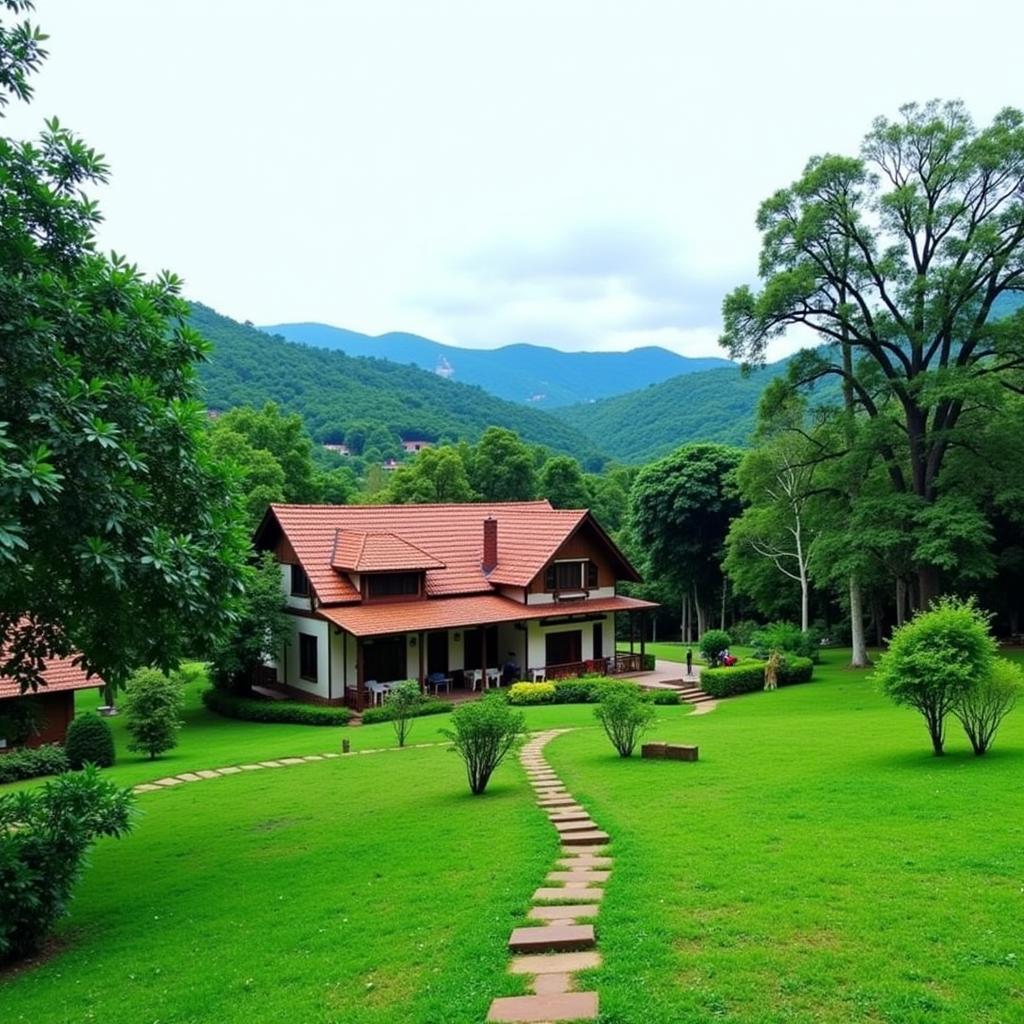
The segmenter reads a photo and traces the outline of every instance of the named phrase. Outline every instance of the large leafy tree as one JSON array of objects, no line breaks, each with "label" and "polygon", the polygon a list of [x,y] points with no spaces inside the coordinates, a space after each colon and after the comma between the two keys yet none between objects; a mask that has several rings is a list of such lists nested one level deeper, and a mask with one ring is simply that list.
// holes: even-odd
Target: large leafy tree
[{"label": "large leafy tree", "polygon": [[[171,665],[187,652],[202,649],[226,622],[244,561],[245,541],[229,481],[206,449],[203,409],[196,399],[195,365],[206,353],[206,343],[188,326],[178,278],[168,273],[149,281],[121,257],[98,254],[93,233],[101,214],[85,190],[108,177],[102,157],[52,119],[36,142],[0,138],[0,411],[0,672],[28,687],[38,685],[42,657],[79,649],[86,665],[117,686],[138,663]],[[0,26],[0,103],[30,97],[28,77],[45,55],[37,28]],[[31,9],[24,0],[5,0],[8,13]]]},{"label": "large leafy tree", "polygon": [[412,461],[395,472],[387,490],[387,501],[400,504],[460,503],[469,502],[475,498],[462,455],[457,447],[447,445],[421,450]]},{"label": "large leafy tree", "polygon": [[515,432],[504,428],[491,427],[486,430],[472,452],[470,481],[475,491],[486,501],[511,501],[532,499],[536,493],[536,475],[533,456],[529,447],[523,443]]},{"label": "large leafy tree", "polygon": [[963,523],[963,495],[951,496],[942,484],[948,453],[968,441],[970,414],[982,408],[997,412],[1024,367],[1024,310],[1000,316],[1024,288],[1024,113],[1006,108],[987,126],[978,130],[961,103],[906,105],[897,120],[876,119],[858,157],[813,157],[799,180],[765,201],[757,217],[763,240],[760,263],[761,290],[739,287],[724,300],[724,343],[735,357],[762,363],[768,342],[791,327],[809,328],[825,345],[793,361],[793,379],[799,386],[835,376],[848,388],[858,414],[872,421],[871,436],[894,491],[913,500],[915,533],[914,568],[921,605],[935,600],[953,555],[941,542]]},{"label": "large leafy tree", "polygon": [[692,599],[696,611],[699,635],[705,631],[713,597],[724,585],[721,569],[724,542],[732,519],[741,512],[734,477],[742,455],[739,450],[719,444],[690,444],[643,468],[636,476],[630,495],[630,528],[635,542],[643,552],[650,576],[665,579],[684,602]]},{"label": "large leafy tree", "polygon": [[585,478],[578,462],[570,456],[560,455],[553,455],[544,462],[541,468],[538,481],[538,493],[549,500],[554,507],[565,509],[577,509],[590,507],[590,495]]}]

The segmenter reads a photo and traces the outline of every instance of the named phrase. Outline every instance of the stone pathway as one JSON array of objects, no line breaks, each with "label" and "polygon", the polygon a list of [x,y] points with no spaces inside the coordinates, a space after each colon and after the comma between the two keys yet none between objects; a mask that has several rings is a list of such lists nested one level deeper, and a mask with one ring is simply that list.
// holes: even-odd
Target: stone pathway
[{"label": "stone pathway", "polygon": [[405,747],[370,748],[346,753],[328,752],[295,757],[283,757],[276,759],[235,765],[214,769],[205,769],[182,773],[133,786],[133,792],[138,794],[158,791],[186,783],[191,783],[214,779],[244,772],[292,766],[332,759],[346,758],[364,755],[394,752],[403,749],[413,749],[451,745],[446,741],[410,744]]},{"label": "stone pathway", "polygon": [[486,1019],[491,1022],[543,1022],[593,1020],[598,1016],[598,993],[576,989],[575,973],[601,965],[592,919],[596,917],[613,861],[607,854],[608,834],[600,829],[585,810],[575,802],[541,754],[545,744],[567,729],[536,733],[523,748],[520,756],[537,796],[538,805],[544,809],[564,844],[555,869],[546,876],[546,885],[536,889],[528,917],[538,924],[514,929],[507,944],[514,955],[510,971],[531,977],[532,995],[498,998],[493,1001]]}]

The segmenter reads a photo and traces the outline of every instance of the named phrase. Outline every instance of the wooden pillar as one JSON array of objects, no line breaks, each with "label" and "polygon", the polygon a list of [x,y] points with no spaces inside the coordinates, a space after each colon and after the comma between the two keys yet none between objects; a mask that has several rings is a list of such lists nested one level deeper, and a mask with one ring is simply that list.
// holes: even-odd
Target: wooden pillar
[{"label": "wooden pillar", "polygon": [[485,625],[481,625],[481,667],[482,671],[481,686],[481,693],[485,693],[487,686],[487,653],[488,627]]},{"label": "wooden pillar", "polygon": [[646,626],[647,628],[647,615],[646,611],[640,612],[640,624],[641,628],[640,633],[640,650],[641,658],[644,658],[645,654]]},{"label": "wooden pillar", "polygon": [[635,619],[635,614],[631,609],[629,612],[629,631],[630,655],[634,654]]},{"label": "wooden pillar", "polygon": [[356,700],[357,710],[363,710],[366,706],[366,692],[363,653],[363,643],[361,639],[356,637],[356,661],[357,695]]},{"label": "wooden pillar", "polygon": [[421,631],[418,638],[419,648],[419,682],[421,693],[425,691],[424,659],[425,633]]}]

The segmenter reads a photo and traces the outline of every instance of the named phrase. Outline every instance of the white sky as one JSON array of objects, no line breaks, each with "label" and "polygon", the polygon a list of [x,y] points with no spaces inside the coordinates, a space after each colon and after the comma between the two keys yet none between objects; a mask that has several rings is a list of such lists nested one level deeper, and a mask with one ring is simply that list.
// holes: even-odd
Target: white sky
[{"label": "white sky", "polygon": [[405,329],[454,344],[482,347],[524,341],[570,349],[620,349],[654,342],[689,355],[716,354],[721,298],[732,286],[754,278],[759,241],[752,223],[760,200],[795,178],[810,155],[826,151],[855,152],[874,115],[893,114],[904,101],[962,97],[980,122],[1005,105],[1024,105],[1018,46],[1024,35],[1024,4],[1012,2],[770,0],[691,4],[676,0],[284,0],[38,0],[35,20],[50,33],[50,59],[36,80],[36,102],[9,114],[3,133],[26,137],[54,113],[109,158],[114,176],[99,195],[106,218],[100,241],[152,271],[167,267],[186,277],[188,294],[235,318],[264,323],[315,319],[371,333]]}]

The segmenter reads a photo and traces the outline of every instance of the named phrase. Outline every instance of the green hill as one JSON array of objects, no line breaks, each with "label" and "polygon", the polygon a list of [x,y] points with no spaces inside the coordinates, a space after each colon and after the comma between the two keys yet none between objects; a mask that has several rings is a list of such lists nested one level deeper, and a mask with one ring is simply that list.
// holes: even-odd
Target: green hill
[{"label": "green hill", "polygon": [[674,378],[641,390],[591,403],[580,404],[553,410],[565,422],[585,434],[608,455],[625,462],[638,463],[656,458],[689,441],[714,441],[739,445],[746,444],[754,428],[758,401],[763,390],[769,381],[785,372],[787,363],[783,361],[745,375],[737,368],[716,369]]},{"label": "green hill", "polygon": [[620,394],[677,376],[730,365],[728,360],[718,357],[689,358],[660,347],[648,346],[624,352],[566,352],[538,345],[516,344],[493,349],[458,348],[412,334],[394,333],[372,336],[319,323],[289,323],[263,328],[292,341],[343,351],[350,356],[371,356],[405,364],[412,364],[461,382],[478,385],[506,400],[524,402],[539,408],[551,408]]},{"label": "green hill", "polygon": [[597,468],[603,460],[600,450],[574,427],[546,412],[499,399],[477,387],[446,380],[432,372],[379,359],[349,357],[342,353],[289,342],[223,316],[197,302],[192,304],[192,323],[213,345],[213,355],[200,369],[207,405],[214,410],[245,404],[260,405],[269,400],[302,415],[313,437],[322,441],[342,439],[348,427],[356,423],[385,426],[396,434],[420,436],[434,440],[475,440],[491,424],[515,430],[524,440],[575,456],[588,467]]}]

